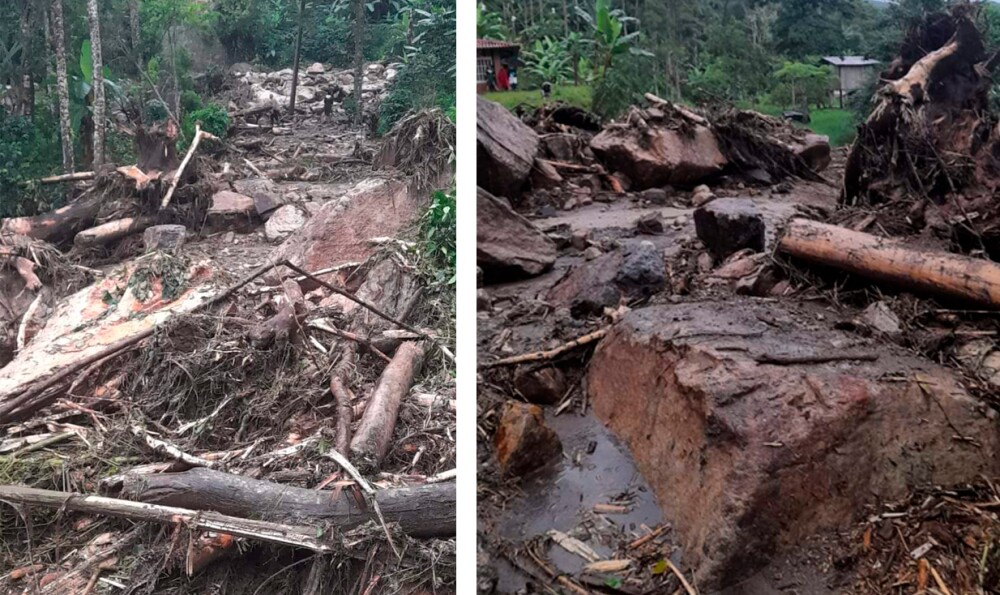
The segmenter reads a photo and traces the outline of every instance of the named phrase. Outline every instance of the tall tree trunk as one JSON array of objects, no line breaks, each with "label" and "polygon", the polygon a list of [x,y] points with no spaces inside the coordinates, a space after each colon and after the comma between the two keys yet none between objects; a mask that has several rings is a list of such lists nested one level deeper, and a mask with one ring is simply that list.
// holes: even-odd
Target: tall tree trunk
[{"label": "tall tree trunk", "polygon": [[105,146],[106,106],[104,88],[102,50],[100,30],[100,25],[97,0],[88,0],[88,17],[90,29],[93,70],[93,96],[94,100],[93,109],[94,128],[93,141],[94,145],[93,152],[93,164],[95,168],[103,164],[105,160],[104,150]]},{"label": "tall tree trunk", "polygon": [[180,98],[181,93],[179,81],[179,76],[176,61],[176,51],[174,33],[171,26],[167,31],[167,37],[171,62],[171,67],[173,82],[173,112],[174,116],[177,120],[177,125],[180,126],[180,121],[183,117],[181,113]]},{"label": "tall tree trunk", "polygon": [[34,96],[34,78],[31,72],[31,58],[32,53],[31,40],[31,12],[32,6],[29,1],[22,6],[20,18],[20,40],[21,46],[20,75],[17,84],[21,87],[21,91],[18,95],[18,104],[15,108],[19,114],[26,116],[33,116]]},{"label": "tall tree trunk", "polygon": [[140,21],[138,0],[129,0],[128,4],[130,36],[130,45],[132,61],[138,70],[140,61]]},{"label": "tall tree trunk", "polygon": [[362,95],[363,71],[363,47],[364,23],[365,17],[363,0],[354,0],[354,16],[355,18],[353,36],[354,34],[354,68],[355,72],[354,91],[354,96],[356,104],[356,109],[354,117],[354,122],[356,127],[360,128],[362,123],[363,109]]},{"label": "tall tree trunk", "polygon": [[567,0],[562,0],[563,23],[564,25],[564,35],[567,36],[569,35],[569,24],[567,4]]},{"label": "tall tree trunk", "polygon": [[62,145],[63,169],[66,174],[74,171],[74,155],[71,129],[69,96],[67,74],[67,68],[65,48],[65,32],[62,0],[52,0],[53,34],[56,58],[57,82],[59,105],[60,134]]},{"label": "tall tree trunk", "polygon": [[296,102],[299,73],[301,47],[303,32],[305,5],[305,0],[301,0],[299,8],[296,43],[294,54],[292,83],[291,88],[291,95],[289,105],[289,115],[294,117]]}]

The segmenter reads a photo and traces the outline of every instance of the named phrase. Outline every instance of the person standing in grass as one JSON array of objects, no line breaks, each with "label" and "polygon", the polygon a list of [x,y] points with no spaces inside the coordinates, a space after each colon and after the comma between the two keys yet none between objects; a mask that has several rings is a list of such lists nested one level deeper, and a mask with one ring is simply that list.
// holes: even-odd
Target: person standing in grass
[{"label": "person standing in grass", "polygon": [[510,80],[508,67],[506,63],[502,63],[500,69],[497,74],[497,86],[499,91],[506,91],[510,90]]},{"label": "person standing in grass", "polygon": [[509,70],[509,81],[511,90],[517,90],[518,85],[517,72],[516,68],[513,65]]}]

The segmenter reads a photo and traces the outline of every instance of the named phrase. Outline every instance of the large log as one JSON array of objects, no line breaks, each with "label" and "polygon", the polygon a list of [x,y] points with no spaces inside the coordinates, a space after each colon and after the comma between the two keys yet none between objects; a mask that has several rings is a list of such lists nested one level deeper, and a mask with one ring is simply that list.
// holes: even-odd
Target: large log
[{"label": "large log", "polygon": [[[125,493],[143,502],[199,510],[209,510],[238,517],[250,517],[274,523],[303,524],[328,523],[345,531],[371,520],[378,521],[374,511],[366,506],[362,507],[352,493],[345,491],[334,497],[330,492],[289,486],[202,468],[196,468],[185,472],[144,475],[126,483]],[[455,483],[443,483],[417,487],[397,488],[375,491],[375,498],[386,522],[399,524],[403,531],[414,537],[450,537],[455,535],[456,496]]]},{"label": "large log", "polygon": [[421,343],[407,342],[398,349],[390,364],[386,367],[370,399],[360,424],[351,442],[351,457],[360,468],[377,469],[388,450],[402,400],[408,392],[423,361],[425,350]]},{"label": "large log", "polygon": [[281,544],[307,548],[317,552],[331,552],[335,548],[328,540],[317,536],[317,528],[313,527],[278,525],[270,522],[233,517],[214,512],[171,507],[98,496],[39,489],[10,485],[0,486],[0,501],[12,504],[33,505],[56,509],[73,511],[168,524],[185,523],[191,528],[219,532]]},{"label": "large log", "polygon": [[104,223],[77,233],[74,239],[74,245],[78,248],[87,248],[105,245],[122,239],[130,235],[141,232],[155,223],[155,218],[142,216],[140,217],[129,217]]},{"label": "large log", "polygon": [[0,224],[0,232],[22,235],[52,243],[59,243],[69,240],[79,231],[91,226],[99,211],[101,204],[101,197],[95,194],[90,194],[55,210],[35,216],[4,219]]},{"label": "large log", "polygon": [[1000,265],[990,261],[946,253],[931,252],[903,247],[890,240],[836,226],[803,219],[794,219],[789,224],[778,245],[779,251],[807,261],[829,266],[905,289],[943,297],[955,298],[988,306],[1000,307]]}]

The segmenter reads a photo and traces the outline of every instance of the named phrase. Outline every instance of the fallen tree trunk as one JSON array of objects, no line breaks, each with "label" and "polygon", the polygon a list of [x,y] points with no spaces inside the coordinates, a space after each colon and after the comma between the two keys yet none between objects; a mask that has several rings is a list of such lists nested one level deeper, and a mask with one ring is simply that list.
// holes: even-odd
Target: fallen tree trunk
[{"label": "fallen tree trunk", "polygon": [[[285,485],[203,468],[196,468],[180,473],[169,473],[137,476],[134,481],[126,480],[123,492],[129,496],[146,503],[200,510],[209,510],[239,517],[252,517],[274,523],[308,524],[327,523],[345,531],[372,520],[379,523],[375,512],[360,503],[352,494],[345,491],[336,496],[328,492]],[[455,535],[455,517],[456,491],[453,482],[423,486],[377,490],[374,497],[386,521],[398,523],[404,532],[413,537],[450,537]]]},{"label": "fallen tree trunk", "polygon": [[988,306],[1000,307],[1000,265],[987,260],[975,259],[947,253],[937,253],[901,247],[886,239],[836,226],[803,219],[793,219],[777,245],[780,252],[811,262],[829,266],[909,290],[945,297],[956,298]]},{"label": "fallen tree trunk", "polygon": [[423,361],[425,350],[421,343],[407,342],[398,349],[390,364],[386,367],[370,399],[364,415],[351,443],[351,458],[360,468],[377,469],[388,450],[402,400],[407,393]]},{"label": "fallen tree trunk", "polygon": [[236,536],[256,539],[268,542],[305,548],[318,552],[334,552],[334,546],[325,539],[316,536],[318,531],[316,527],[282,525],[270,522],[233,517],[209,511],[187,509],[105,497],[31,488],[10,485],[0,486],[0,501],[12,504],[35,505],[49,508],[112,516],[120,518],[169,524],[185,523],[191,528],[225,533]]},{"label": "fallen tree trunk", "polygon": [[90,180],[96,177],[96,171],[86,171],[84,172],[78,172],[53,176],[42,178],[38,181],[42,184],[51,184],[65,182],[70,182]]},{"label": "fallen tree trunk", "polygon": [[74,239],[74,245],[78,248],[87,248],[105,245],[122,239],[130,235],[143,231],[154,224],[155,219],[151,217],[129,217],[118,220],[112,221],[78,232]]},{"label": "fallen tree trunk", "polygon": [[97,215],[101,205],[101,198],[95,194],[89,194],[65,206],[43,214],[29,217],[21,217],[4,219],[0,225],[0,232],[23,235],[32,238],[46,241],[52,243],[58,243],[69,240],[79,231],[92,225]]}]

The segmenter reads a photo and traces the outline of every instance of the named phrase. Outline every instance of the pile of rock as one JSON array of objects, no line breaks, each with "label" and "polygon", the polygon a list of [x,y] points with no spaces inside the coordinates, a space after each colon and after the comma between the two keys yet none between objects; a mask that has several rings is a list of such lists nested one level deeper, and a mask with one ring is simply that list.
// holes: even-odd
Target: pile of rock
[{"label": "pile of rock", "polygon": [[[296,104],[314,113],[322,112],[324,95],[330,94],[338,104],[354,93],[354,69],[331,69],[317,62],[300,71],[296,93]],[[230,68],[230,76],[249,86],[252,106],[271,104],[282,107],[290,103],[293,72],[291,68],[270,72],[258,71],[248,63],[237,63]],[[365,67],[362,89],[362,101],[366,103],[374,102],[383,98],[389,86],[398,74],[398,64],[369,63]]]}]

